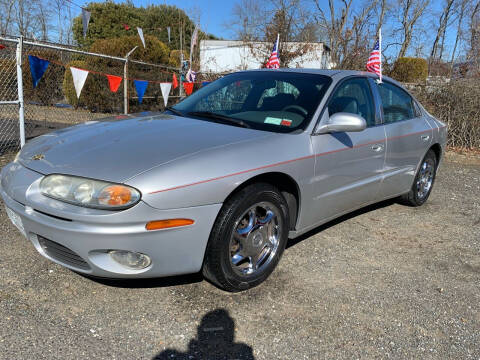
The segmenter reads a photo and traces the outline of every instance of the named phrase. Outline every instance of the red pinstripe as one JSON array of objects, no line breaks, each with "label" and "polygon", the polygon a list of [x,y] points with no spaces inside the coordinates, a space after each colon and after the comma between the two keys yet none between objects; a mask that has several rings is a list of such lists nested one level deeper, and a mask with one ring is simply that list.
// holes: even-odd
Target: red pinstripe
[{"label": "red pinstripe", "polygon": [[432,129],[427,130],[403,135],[396,136],[385,139],[379,140],[357,145],[351,147],[347,147],[327,152],[320,153],[280,162],[259,167],[242,171],[213,178],[169,188],[155,191],[148,193],[150,194],[154,194],[174,190],[205,183],[222,179],[229,177],[240,175],[246,173],[282,165],[297,161],[308,159],[315,157],[324,156],[334,153],[358,148],[386,141],[420,134],[432,131]]}]

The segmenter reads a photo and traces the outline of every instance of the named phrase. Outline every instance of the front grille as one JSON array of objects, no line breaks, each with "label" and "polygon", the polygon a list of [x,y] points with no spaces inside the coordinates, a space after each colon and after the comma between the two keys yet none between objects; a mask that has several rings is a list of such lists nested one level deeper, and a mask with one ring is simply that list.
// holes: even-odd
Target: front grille
[{"label": "front grille", "polygon": [[37,235],[39,243],[46,254],[52,258],[57,260],[61,262],[77,268],[85,270],[91,269],[87,262],[74,252],[66,247],[57,243],[47,239],[39,235]]}]

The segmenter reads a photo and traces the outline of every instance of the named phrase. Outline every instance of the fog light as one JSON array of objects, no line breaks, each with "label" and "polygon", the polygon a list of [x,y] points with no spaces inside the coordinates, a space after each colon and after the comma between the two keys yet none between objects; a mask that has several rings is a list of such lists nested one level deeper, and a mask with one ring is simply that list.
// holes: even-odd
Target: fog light
[{"label": "fog light", "polygon": [[109,253],[113,260],[122,265],[126,267],[131,269],[138,270],[143,269],[147,267],[151,264],[151,259],[146,255],[140,253],[128,251],[120,250],[113,250],[109,252]]}]

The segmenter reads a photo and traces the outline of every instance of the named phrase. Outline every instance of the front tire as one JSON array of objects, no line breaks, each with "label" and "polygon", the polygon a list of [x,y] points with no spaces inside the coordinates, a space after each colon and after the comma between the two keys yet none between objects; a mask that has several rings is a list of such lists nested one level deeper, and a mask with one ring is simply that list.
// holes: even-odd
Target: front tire
[{"label": "front tire", "polygon": [[262,183],[256,183],[248,186],[236,193],[223,205],[212,230],[207,248],[202,271],[205,277],[219,287],[227,291],[236,292],[248,289],[258,285],[270,275],[278,263],[287,243],[289,224],[288,206],[284,198],[276,188],[268,184]]},{"label": "front tire", "polygon": [[415,177],[414,182],[410,191],[400,197],[400,200],[403,204],[415,207],[423,205],[427,200],[432,190],[436,175],[437,165],[437,159],[434,151],[430,149],[423,159]]}]

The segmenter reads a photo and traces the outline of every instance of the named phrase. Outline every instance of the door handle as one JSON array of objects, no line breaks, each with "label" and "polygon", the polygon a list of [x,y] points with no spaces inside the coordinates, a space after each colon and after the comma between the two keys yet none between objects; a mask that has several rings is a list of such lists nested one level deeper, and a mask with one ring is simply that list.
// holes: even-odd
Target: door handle
[{"label": "door handle", "polygon": [[422,135],[421,138],[423,141],[428,141],[430,138],[430,136],[428,135]]},{"label": "door handle", "polygon": [[371,149],[376,152],[379,152],[383,150],[384,148],[385,147],[381,144],[375,144],[373,145],[372,145]]}]

